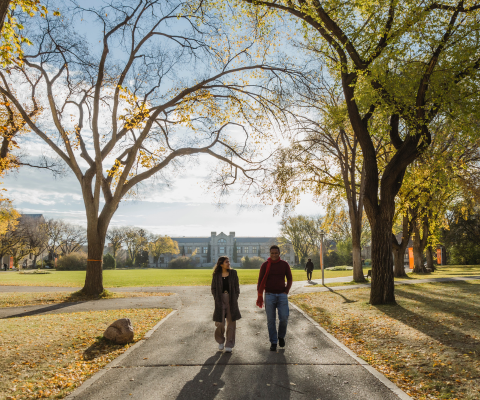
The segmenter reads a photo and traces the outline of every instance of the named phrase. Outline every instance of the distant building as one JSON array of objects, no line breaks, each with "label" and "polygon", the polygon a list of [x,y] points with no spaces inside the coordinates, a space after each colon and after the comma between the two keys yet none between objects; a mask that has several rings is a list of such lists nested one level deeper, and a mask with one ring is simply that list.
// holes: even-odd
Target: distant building
[{"label": "distant building", "polygon": [[[225,255],[229,257],[233,265],[240,265],[241,259],[246,256],[251,257],[258,256],[266,260],[270,255],[269,252],[270,246],[278,243],[277,237],[236,237],[235,232],[231,232],[227,235],[222,232],[218,234],[212,231],[210,237],[172,237],[172,239],[178,243],[180,254],[176,255],[168,254],[161,255],[158,262],[159,268],[166,268],[169,262],[173,259],[180,256],[185,256],[192,257],[195,262],[200,265],[207,264],[213,264],[221,256]],[[288,246],[287,251],[282,254],[282,258],[292,265],[295,263],[295,257],[292,246]],[[233,263],[233,254],[235,244],[237,248],[237,263]],[[151,267],[157,267],[151,255],[148,262]],[[210,251],[210,261],[207,259]]]}]

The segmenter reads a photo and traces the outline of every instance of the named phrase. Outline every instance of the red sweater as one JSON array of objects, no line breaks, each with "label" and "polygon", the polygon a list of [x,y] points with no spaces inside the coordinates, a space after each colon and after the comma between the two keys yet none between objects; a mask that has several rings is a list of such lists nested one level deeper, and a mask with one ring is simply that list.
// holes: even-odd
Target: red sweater
[{"label": "red sweater", "polygon": [[[288,293],[292,285],[293,280],[290,267],[288,263],[281,259],[278,263],[272,263],[270,269],[268,277],[266,283],[265,292],[277,294],[286,292]],[[261,265],[257,287],[258,292],[260,284],[261,283],[266,271],[267,261]],[[287,283],[285,286],[285,276],[287,279]]]}]

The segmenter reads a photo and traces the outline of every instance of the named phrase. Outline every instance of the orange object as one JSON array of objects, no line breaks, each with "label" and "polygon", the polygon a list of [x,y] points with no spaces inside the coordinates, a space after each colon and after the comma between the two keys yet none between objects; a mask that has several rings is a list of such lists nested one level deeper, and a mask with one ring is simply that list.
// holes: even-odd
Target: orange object
[{"label": "orange object", "polygon": [[408,248],[409,262],[409,267],[410,269],[414,269],[414,260],[413,251],[413,247],[409,247],[411,248]]},{"label": "orange object", "polygon": [[438,265],[442,265],[442,249],[440,248],[435,249],[437,250],[437,263]]},{"label": "orange object", "polygon": [[13,269],[14,266],[13,261],[13,257],[10,257],[9,268],[12,269]]}]

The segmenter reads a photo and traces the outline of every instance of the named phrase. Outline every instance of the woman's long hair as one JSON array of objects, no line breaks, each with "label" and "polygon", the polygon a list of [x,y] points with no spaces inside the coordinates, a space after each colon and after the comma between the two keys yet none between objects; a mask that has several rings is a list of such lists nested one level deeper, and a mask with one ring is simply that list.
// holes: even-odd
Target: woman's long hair
[{"label": "woman's long hair", "polygon": [[220,257],[219,257],[217,262],[216,264],[213,268],[213,275],[217,274],[217,273],[221,272],[222,268],[221,266],[224,262],[226,260],[230,258],[226,256],[222,256]]}]

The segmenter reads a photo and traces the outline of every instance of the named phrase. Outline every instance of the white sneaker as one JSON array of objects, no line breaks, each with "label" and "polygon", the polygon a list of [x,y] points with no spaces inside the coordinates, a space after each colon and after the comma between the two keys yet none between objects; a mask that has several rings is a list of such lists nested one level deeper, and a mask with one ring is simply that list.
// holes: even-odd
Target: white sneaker
[{"label": "white sneaker", "polygon": [[230,353],[232,352],[232,348],[228,347],[226,347],[225,350],[225,352]]},{"label": "white sneaker", "polygon": [[224,350],[224,344],[219,344],[218,347],[220,351],[223,350]]}]

